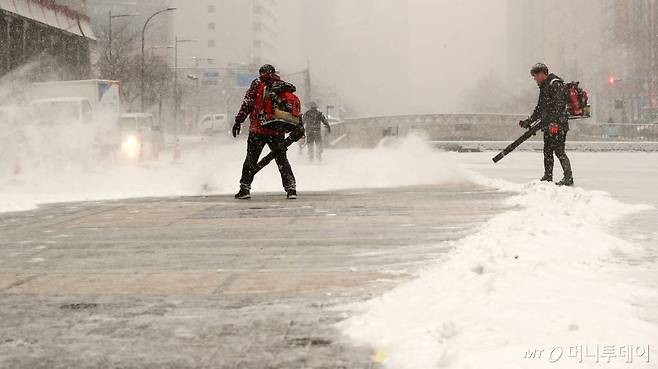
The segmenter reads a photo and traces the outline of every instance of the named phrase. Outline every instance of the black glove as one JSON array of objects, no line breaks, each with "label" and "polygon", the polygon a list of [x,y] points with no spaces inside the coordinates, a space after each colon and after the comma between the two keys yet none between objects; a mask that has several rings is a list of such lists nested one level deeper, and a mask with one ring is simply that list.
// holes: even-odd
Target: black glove
[{"label": "black glove", "polygon": [[327,134],[331,134],[331,127],[327,127]]},{"label": "black glove", "polygon": [[238,134],[239,136],[241,132],[241,123],[236,122],[233,126],[232,130],[232,134],[234,138],[237,138]]},{"label": "black glove", "polygon": [[524,120],[521,120],[519,123],[519,125],[521,128],[528,129],[531,127],[532,122],[528,119]]}]

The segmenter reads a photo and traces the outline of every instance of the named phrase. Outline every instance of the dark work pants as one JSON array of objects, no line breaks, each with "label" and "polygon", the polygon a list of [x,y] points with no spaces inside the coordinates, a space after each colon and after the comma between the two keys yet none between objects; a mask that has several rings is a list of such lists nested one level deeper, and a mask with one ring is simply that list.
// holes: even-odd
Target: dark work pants
[{"label": "dark work pants", "polygon": [[563,169],[565,177],[573,177],[570,161],[566,153],[565,147],[566,143],[567,132],[561,133],[557,135],[552,135],[548,132],[544,132],[544,160],[545,174],[552,177],[554,165],[554,156],[557,156]]},{"label": "dark work pants", "polygon": [[323,147],[323,143],[322,136],[321,132],[307,132],[306,137],[306,143],[308,147],[308,152],[309,158],[312,162],[317,154],[317,159],[322,160]]},{"label": "dark work pants", "polygon": [[291,166],[287,157],[287,150],[285,146],[283,137],[272,137],[250,133],[247,142],[247,155],[244,164],[240,184],[242,189],[251,190],[251,185],[254,179],[255,173],[255,169],[266,144],[271,151],[277,153],[275,160],[281,175],[283,187],[287,191],[296,190],[296,181]]}]

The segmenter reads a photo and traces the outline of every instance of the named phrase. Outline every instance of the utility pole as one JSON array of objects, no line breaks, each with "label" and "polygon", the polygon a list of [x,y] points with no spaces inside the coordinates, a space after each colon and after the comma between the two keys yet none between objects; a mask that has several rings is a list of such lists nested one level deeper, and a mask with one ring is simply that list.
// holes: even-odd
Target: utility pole
[{"label": "utility pole", "polygon": [[[654,74],[656,73],[656,41],[658,41],[658,36],[656,26],[656,0],[648,0],[649,12],[648,10],[649,24],[649,64],[647,68],[648,71],[647,76],[649,80],[648,83],[647,99],[649,108],[654,108],[654,97],[656,85],[656,78]],[[639,115],[643,115],[641,111]]]},{"label": "utility pole", "polygon": [[112,23],[113,17],[112,12],[113,11],[109,10],[109,21],[108,40],[109,48],[108,53],[110,62],[111,64],[112,56],[112,36],[113,38],[112,31]]},{"label": "utility pole", "polygon": [[196,77],[197,77],[195,80],[197,92],[197,94],[200,86],[200,58],[196,57],[193,57],[193,59],[195,63],[195,69]]},{"label": "utility pole", "polygon": [[176,36],[174,46],[174,89],[173,93],[174,97],[174,135],[177,136],[178,132],[179,120],[178,122],[179,115],[180,105],[178,89],[178,42],[179,44],[178,36]]},{"label": "utility pole", "polygon": [[311,102],[313,97],[312,94],[311,87],[312,89],[311,79],[310,64],[310,60],[307,60],[307,67],[305,75],[306,93],[306,99],[307,103]]},{"label": "utility pole", "polygon": [[174,79],[173,83],[174,87],[174,134],[177,135],[178,133],[180,110],[181,94],[179,90],[178,75],[178,45],[181,43],[193,42],[197,40],[188,40],[190,39],[180,40],[176,35],[174,46]]}]

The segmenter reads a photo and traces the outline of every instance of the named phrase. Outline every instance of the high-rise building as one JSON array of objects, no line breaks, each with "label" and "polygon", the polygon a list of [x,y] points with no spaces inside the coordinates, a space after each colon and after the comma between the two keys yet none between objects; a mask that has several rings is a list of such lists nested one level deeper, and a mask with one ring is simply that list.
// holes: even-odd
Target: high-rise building
[{"label": "high-rise building", "polygon": [[658,115],[658,59],[658,1],[654,0],[635,1],[613,0],[602,0],[600,5],[604,24],[601,34],[602,43],[600,51],[601,71],[601,81],[605,86],[604,102],[603,107],[609,120],[620,122],[643,121],[657,121]]},{"label": "high-rise building", "polygon": [[569,81],[574,80],[580,81],[590,94],[595,105],[593,110],[596,118],[608,120],[608,114],[605,108],[608,104],[603,102],[609,95],[605,66],[613,57],[605,47],[605,40],[611,33],[610,26],[614,24],[613,18],[608,14],[606,0],[577,0],[553,2],[546,2],[538,0],[508,0],[508,80],[516,89],[526,89],[532,83],[528,74],[531,65],[537,62],[545,62],[552,71]]},{"label": "high-rise building", "polygon": [[542,0],[508,0],[508,39],[507,46],[508,62],[507,79],[514,85],[518,85],[522,86],[527,83],[527,78],[530,67],[535,63],[545,61],[544,3]]},{"label": "high-rise building", "polygon": [[184,67],[196,67],[197,63],[206,63],[220,67],[226,67],[238,65],[247,66],[255,66],[276,60],[278,50],[277,45],[278,41],[277,24],[278,20],[277,9],[277,0],[211,0],[203,1],[175,0],[174,5],[177,9],[173,15],[173,34],[180,39],[193,40],[181,46],[179,64]]},{"label": "high-rise building", "polygon": [[[412,37],[410,33],[408,1],[404,0],[334,0],[330,1],[318,0],[300,0],[302,18],[300,34],[303,57],[310,62],[313,85],[313,99],[318,99],[321,104],[345,106],[341,102],[349,102],[351,113],[360,115],[369,114],[399,113],[401,102],[408,97],[399,95],[410,89],[409,73],[410,69],[409,47]],[[383,83],[397,88],[381,88]]]}]

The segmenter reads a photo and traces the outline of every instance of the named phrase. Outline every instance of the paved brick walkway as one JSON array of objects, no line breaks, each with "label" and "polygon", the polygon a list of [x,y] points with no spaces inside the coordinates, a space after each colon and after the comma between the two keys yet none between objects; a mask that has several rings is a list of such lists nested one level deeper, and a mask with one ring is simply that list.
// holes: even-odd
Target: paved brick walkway
[{"label": "paved brick walkway", "polygon": [[48,205],[36,211],[0,215],[0,368],[377,368],[371,347],[357,347],[332,327],[349,313],[335,308],[352,302],[366,300],[401,283],[426,262],[442,257],[448,248],[446,241],[459,239],[501,210],[504,194],[473,186],[458,185],[387,190],[303,194],[297,202],[287,202],[279,195],[257,195],[251,202],[237,202],[228,197],[157,199]]}]

